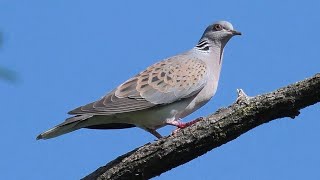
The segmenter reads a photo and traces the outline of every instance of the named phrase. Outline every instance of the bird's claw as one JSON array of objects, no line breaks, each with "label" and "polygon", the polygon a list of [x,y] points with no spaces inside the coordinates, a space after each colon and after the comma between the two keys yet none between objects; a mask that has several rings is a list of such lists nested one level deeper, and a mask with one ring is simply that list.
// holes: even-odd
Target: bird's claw
[{"label": "bird's claw", "polygon": [[171,135],[175,135],[180,129],[183,129],[192,125],[198,122],[199,121],[203,120],[204,118],[205,117],[200,117],[198,118],[193,120],[189,122],[185,123],[179,121],[171,122],[173,123],[169,123],[167,124],[173,125],[177,127],[174,131],[172,131]]}]

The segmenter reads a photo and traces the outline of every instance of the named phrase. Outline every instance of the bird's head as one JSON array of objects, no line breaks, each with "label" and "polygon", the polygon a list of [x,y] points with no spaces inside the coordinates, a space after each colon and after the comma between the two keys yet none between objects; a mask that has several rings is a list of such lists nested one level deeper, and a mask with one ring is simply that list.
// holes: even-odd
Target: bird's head
[{"label": "bird's head", "polygon": [[230,22],[224,21],[218,21],[212,24],[213,25],[208,26],[203,35],[202,38],[206,38],[215,43],[220,43],[224,46],[228,41],[232,37],[236,35],[241,35],[241,32],[234,30],[233,26]]}]

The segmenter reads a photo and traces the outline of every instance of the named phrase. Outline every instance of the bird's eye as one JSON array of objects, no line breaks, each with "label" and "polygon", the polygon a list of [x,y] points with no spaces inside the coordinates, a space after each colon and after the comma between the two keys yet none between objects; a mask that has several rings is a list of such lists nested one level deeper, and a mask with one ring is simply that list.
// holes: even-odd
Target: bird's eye
[{"label": "bird's eye", "polygon": [[218,24],[216,24],[215,23],[214,28],[216,31],[221,31],[223,29],[222,25]]}]

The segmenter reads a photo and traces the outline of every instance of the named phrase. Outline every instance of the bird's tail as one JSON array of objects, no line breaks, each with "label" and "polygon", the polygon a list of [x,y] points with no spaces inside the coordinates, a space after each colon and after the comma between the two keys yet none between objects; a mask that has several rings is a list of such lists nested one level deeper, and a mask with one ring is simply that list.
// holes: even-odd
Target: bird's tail
[{"label": "bird's tail", "polygon": [[44,132],[37,136],[36,140],[43,139],[48,139],[52,138],[68,133],[76,130],[82,128],[81,122],[93,116],[91,115],[79,115],[77,116],[76,116],[69,118],[64,122]]}]

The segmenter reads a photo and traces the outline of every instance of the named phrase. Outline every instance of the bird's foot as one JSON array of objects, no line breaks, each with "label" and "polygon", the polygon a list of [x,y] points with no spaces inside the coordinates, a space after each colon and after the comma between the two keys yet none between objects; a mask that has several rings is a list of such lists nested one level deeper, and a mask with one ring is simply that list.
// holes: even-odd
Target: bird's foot
[{"label": "bird's foot", "polygon": [[186,123],[184,123],[180,121],[175,121],[167,122],[168,125],[172,125],[177,127],[178,128],[174,130],[171,134],[173,135],[177,133],[177,131],[180,131],[178,130],[183,129],[192,125],[199,121],[203,120],[204,118],[202,117],[200,117],[198,118]]}]

